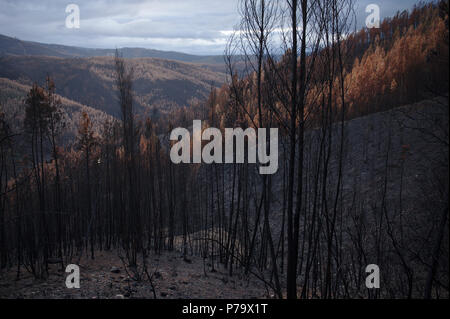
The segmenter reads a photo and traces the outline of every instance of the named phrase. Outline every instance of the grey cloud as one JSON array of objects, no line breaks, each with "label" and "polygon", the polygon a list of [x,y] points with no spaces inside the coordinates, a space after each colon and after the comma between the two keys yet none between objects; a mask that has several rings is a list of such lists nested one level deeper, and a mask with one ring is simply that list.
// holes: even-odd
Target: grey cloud
[{"label": "grey cloud", "polygon": [[[238,0],[131,0],[127,1],[111,0],[92,1],[88,0],[70,0],[66,1],[46,0],[35,1],[17,0],[0,0],[0,33],[26,40],[51,43],[101,48],[109,48],[129,46],[151,48],[163,50],[173,50],[199,54],[222,54],[226,40],[226,35],[220,31],[231,30],[239,21],[237,6]],[[370,2],[380,5],[382,17],[393,15],[396,11],[411,8],[416,1],[412,0],[389,1],[385,0],[357,0],[355,10],[359,28],[366,18],[365,8]],[[65,29],[65,6],[71,2],[80,6],[81,24],[81,29]]]}]

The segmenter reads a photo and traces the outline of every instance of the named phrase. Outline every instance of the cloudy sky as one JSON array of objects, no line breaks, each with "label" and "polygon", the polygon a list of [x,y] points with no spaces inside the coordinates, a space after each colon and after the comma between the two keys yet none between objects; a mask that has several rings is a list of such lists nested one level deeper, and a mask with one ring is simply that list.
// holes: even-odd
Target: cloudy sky
[{"label": "cloudy sky", "polygon": [[[229,33],[239,21],[237,5],[239,0],[130,0],[126,1],[110,0],[74,0],[70,1],[52,0],[0,0],[0,34],[16,37],[22,40],[97,48],[138,47],[177,51],[195,54],[222,54]],[[366,19],[365,7],[372,2],[380,7],[381,18],[394,15],[397,10],[410,9],[418,0],[356,0],[355,9],[358,25],[362,25]],[[80,28],[66,28],[66,6],[71,3],[78,5],[80,12]]]}]

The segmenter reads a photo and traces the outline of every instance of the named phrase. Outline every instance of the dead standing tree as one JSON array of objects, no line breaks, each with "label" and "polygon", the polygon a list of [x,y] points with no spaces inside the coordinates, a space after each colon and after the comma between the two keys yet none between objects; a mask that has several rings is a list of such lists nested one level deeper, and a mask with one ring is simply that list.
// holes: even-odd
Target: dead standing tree
[{"label": "dead standing tree", "polygon": [[[93,229],[94,215],[93,207],[92,203],[91,178],[91,169],[93,153],[95,148],[97,144],[97,140],[94,134],[93,125],[87,113],[83,112],[81,116],[78,131],[78,138],[77,145],[80,150],[84,153],[84,157],[86,172],[86,202],[87,200],[86,208],[87,216],[85,216],[88,221],[87,228],[87,234],[90,238],[91,258],[94,259],[95,238]],[[86,237],[86,246],[87,244],[87,236]]]},{"label": "dead standing tree", "polygon": [[[232,103],[235,107],[241,108],[239,111],[255,129],[262,128],[269,123],[270,111],[264,98],[265,95],[263,83],[264,73],[264,65],[266,64],[268,43],[278,21],[278,1],[252,0],[241,0],[239,7],[242,20],[236,33],[231,37],[226,50],[226,61],[231,79],[231,89],[234,100]],[[262,181],[261,198],[257,200],[256,208],[256,222],[252,238],[255,238],[259,222],[262,209],[264,209],[264,221],[261,242],[268,243],[269,247],[276,290],[278,297],[282,297],[281,287],[278,274],[278,270],[274,245],[269,221],[271,184],[270,177],[261,176]],[[254,75],[256,84],[250,87],[256,99],[256,116],[254,117],[248,112],[246,104],[240,93],[240,88],[236,87],[238,84],[236,80],[237,76],[234,69],[232,55],[238,52],[242,57],[246,67],[247,77],[251,79]],[[247,270],[251,261],[253,253],[255,240],[253,239],[249,252]],[[231,223],[234,206],[230,205],[230,231],[231,229]],[[235,178],[236,170],[233,170],[233,190],[234,192]],[[266,246],[260,248],[263,255],[266,250]],[[266,142],[267,144],[270,136],[266,136]],[[234,193],[233,191],[232,204],[234,199]],[[227,235],[231,236],[231,232]]]},{"label": "dead standing tree", "polygon": [[126,189],[128,190],[127,195],[127,204],[124,218],[126,221],[124,232],[125,236],[122,243],[124,247],[130,266],[136,267],[137,263],[137,253],[143,250],[142,233],[142,229],[140,221],[140,216],[139,197],[137,184],[136,153],[137,138],[133,109],[133,97],[132,92],[133,74],[133,70],[126,67],[124,59],[120,55],[118,50],[116,50],[115,59],[116,83],[120,107],[123,133],[122,139],[122,143],[124,151],[124,162],[126,175],[125,180]]}]

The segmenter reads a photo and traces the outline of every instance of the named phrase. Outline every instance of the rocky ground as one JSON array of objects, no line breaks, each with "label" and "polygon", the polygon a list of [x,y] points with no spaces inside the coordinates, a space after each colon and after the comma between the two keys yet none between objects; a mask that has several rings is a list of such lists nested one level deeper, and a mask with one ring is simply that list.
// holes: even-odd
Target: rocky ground
[{"label": "rocky ground", "polygon": [[[186,262],[178,252],[166,252],[161,255],[153,255],[148,260],[148,267],[149,275],[153,277],[151,284],[144,274],[142,281],[136,281],[130,269],[126,269],[115,251],[110,252],[98,252],[93,260],[85,257],[80,260],[80,289],[67,289],[65,283],[67,273],[62,270],[60,265],[51,265],[48,278],[44,280],[37,280],[24,269],[21,274],[20,279],[16,281],[16,268],[0,273],[0,298],[55,299],[111,299],[144,298],[159,298],[184,299],[211,298],[268,298],[263,282],[254,277],[246,278],[239,274],[234,274],[230,277],[225,269],[220,266],[216,266],[213,272],[210,263],[199,257],[189,257]],[[152,285],[153,283],[155,293],[154,295]]]}]

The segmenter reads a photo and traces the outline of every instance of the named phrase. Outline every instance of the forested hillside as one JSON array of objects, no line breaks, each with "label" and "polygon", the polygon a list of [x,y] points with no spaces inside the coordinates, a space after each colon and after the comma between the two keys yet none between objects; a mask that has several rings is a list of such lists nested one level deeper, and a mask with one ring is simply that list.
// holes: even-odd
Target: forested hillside
[{"label": "forested hillside", "polygon": [[[14,81],[0,77],[0,103],[2,113],[8,117],[7,120],[15,131],[21,131],[25,114],[24,110],[25,108],[24,102],[26,98],[27,94],[30,90],[31,86],[20,84]],[[100,128],[102,124],[108,121],[113,120],[112,116],[108,115],[103,112],[81,104],[60,96],[57,97],[61,100],[65,121],[65,132],[66,138],[73,142],[77,132],[78,121],[82,112],[86,112],[92,120],[96,129]]]},{"label": "forested hillside", "polygon": [[[448,0],[424,4],[383,21],[380,28],[355,32],[352,0],[301,0],[267,1],[243,0],[239,2],[240,25],[228,40],[225,55],[227,74],[208,71],[191,64],[147,58],[127,59],[117,51],[114,57],[78,58],[8,56],[0,57],[0,81],[2,110],[0,117],[0,278],[17,279],[13,291],[21,296],[24,278],[53,282],[57,271],[69,263],[82,264],[85,278],[95,276],[102,287],[97,296],[112,297],[113,281],[105,284],[105,257],[115,264],[110,274],[126,273],[126,297],[176,298],[174,283],[188,285],[195,277],[194,297],[204,297],[204,291],[220,292],[220,280],[228,297],[238,282],[253,283],[248,291],[236,291],[237,298],[255,293],[257,297],[294,299],[383,298],[449,298],[448,58],[449,48]],[[260,129],[277,128],[278,168],[275,174],[260,174],[261,157],[268,156],[258,149],[258,163],[237,163],[233,162],[238,143],[232,146],[233,163],[226,163],[222,145],[225,129],[237,127],[259,133]],[[171,160],[170,148],[180,141],[168,139],[174,127],[192,129],[194,119],[202,119],[201,131],[217,127],[215,136],[205,136],[200,144],[214,160],[196,162]],[[376,264],[380,270],[380,286],[368,289],[366,266]],[[63,143],[65,113],[76,128],[74,140]],[[251,133],[242,140],[242,152],[249,162]],[[267,146],[273,137],[258,135],[257,141]],[[195,145],[190,139],[183,147],[192,155]],[[182,263],[180,275],[171,268]],[[206,282],[215,282],[208,290],[202,289]],[[74,297],[93,297],[89,291]],[[89,282],[89,289],[100,289]]]},{"label": "forested hillside", "polygon": [[[7,78],[23,84],[30,85],[35,82],[42,84],[47,75],[51,76],[56,84],[56,92],[62,96],[77,102],[97,109],[117,117],[120,112],[116,93],[114,89],[114,60],[110,57],[102,57],[84,59],[78,58],[36,57],[24,56],[6,56],[0,58],[0,77]],[[205,98],[209,93],[212,87],[221,85],[225,80],[225,74],[207,70],[193,64],[147,58],[128,60],[134,71],[134,100],[137,113],[143,114],[153,112],[166,113],[174,109],[195,103]]]},{"label": "forested hillside", "polygon": [[[345,88],[345,118],[349,119],[390,109],[398,106],[416,102],[438,95],[448,93],[449,72],[449,55],[448,10],[443,3],[417,6],[410,12],[404,11],[382,21],[380,28],[366,29],[353,33],[341,43],[342,67],[342,84]],[[251,126],[258,119],[257,98],[254,94],[258,79],[253,72],[255,66],[247,62],[251,74],[237,81],[237,72],[233,81],[210,95],[211,112],[216,114],[215,122],[225,124],[229,116],[230,98],[240,93],[246,110],[237,109],[240,117]],[[321,86],[331,54],[328,50],[320,50],[307,56],[309,67],[315,69],[311,76],[306,93],[306,121],[305,126],[314,127],[321,116],[319,112],[324,101],[324,92]],[[290,67],[290,56],[286,55],[277,63],[277,56],[271,57],[269,51],[265,57],[267,63],[262,67],[263,79],[261,85],[270,90],[276,89],[264,112],[275,112],[277,119],[281,119],[286,123],[287,112],[282,105],[286,103],[280,86],[289,80],[286,76]],[[337,98],[341,79],[335,73],[333,81],[333,95]],[[230,57],[229,69],[235,66],[237,59]],[[336,118],[340,112],[339,102],[333,112]],[[181,115],[190,121],[194,112]]]}]

